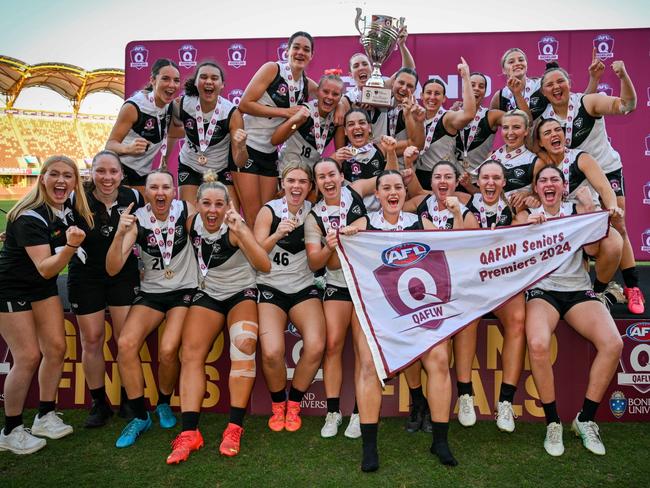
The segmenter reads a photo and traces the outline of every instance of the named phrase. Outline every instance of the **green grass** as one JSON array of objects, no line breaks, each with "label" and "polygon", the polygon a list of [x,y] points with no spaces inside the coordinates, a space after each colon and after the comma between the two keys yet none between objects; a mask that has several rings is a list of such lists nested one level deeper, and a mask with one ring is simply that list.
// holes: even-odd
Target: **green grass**
[{"label": "green grass", "polygon": [[[13,206],[15,203],[15,201],[4,200],[0,200],[0,209],[4,210],[6,212],[10,210]],[[4,231],[6,227],[6,215],[4,212],[0,211],[0,232]]]},{"label": "green grass", "polygon": [[[31,456],[17,456],[7,452],[0,453],[0,477],[3,487],[24,486],[145,486],[178,487],[214,486],[223,487],[330,487],[378,486],[395,487],[441,486],[591,487],[609,485],[626,486],[647,486],[650,474],[645,457],[650,448],[650,423],[615,423],[601,425],[601,430],[608,452],[605,457],[589,454],[565,424],[565,454],[559,458],[551,458],[543,450],[544,423],[518,423],[516,432],[511,435],[499,433],[493,422],[480,422],[472,429],[463,429],[454,420],[450,430],[450,444],[460,464],[457,468],[445,468],[429,453],[430,435],[404,433],[402,418],[383,418],[379,433],[380,470],[375,473],[361,473],[360,468],[361,441],[347,439],[341,433],[334,439],[320,439],[321,417],[305,417],[302,430],[295,433],[272,433],[266,426],[266,417],[247,417],[241,452],[236,458],[224,458],[218,454],[218,441],[227,421],[224,415],[204,414],[200,425],[207,445],[200,451],[192,454],[189,461],[176,466],[167,466],[164,461],[170,450],[169,444],[179,428],[164,432],[156,423],[132,448],[118,450],[113,445],[124,423],[117,418],[100,430],[84,430],[80,426],[87,413],[79,410],[65,411],[64,419],[75,426],[75,435],[56,441],[48,441],[48,447]],[[31,424],[31,414],[26,414],[26,424]]]}]

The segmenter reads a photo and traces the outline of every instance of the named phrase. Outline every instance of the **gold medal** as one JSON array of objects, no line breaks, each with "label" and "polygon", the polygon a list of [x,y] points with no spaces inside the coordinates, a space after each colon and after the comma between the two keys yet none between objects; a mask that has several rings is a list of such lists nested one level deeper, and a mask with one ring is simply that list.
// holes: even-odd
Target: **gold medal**
[{"label": "gold medal", "polygon": [[200,165],[204,165],[206,164],[208,160],[206,156],[203,154],[199,154],[198,158],[198,162]]},{"label": "gold medal", "polygon": [[174,271],[170,269],[165,269],[164,275],[166,279],[172,279],[174,276]]},{"label": "gold medal", "polygon": [[359,153],[359,150],[355,147],[350,147],[349,150],[352,155],[355,156]]}]

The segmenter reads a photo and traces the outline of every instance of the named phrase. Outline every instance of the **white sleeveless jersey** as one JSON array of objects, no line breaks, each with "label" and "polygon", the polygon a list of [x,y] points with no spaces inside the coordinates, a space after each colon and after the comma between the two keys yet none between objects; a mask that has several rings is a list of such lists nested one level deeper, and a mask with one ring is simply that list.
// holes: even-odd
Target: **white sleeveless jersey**
[{"label": "white sleeveless jersey", "polygon": [[[579,168],[577,160],[580,154],[584,153],[584,151],[576,149],[569,149],[568,154],[569,176],[568,175],[569,189],[569,194],[566,199],[567,202],[574,203],[578,203],[576,196],[577,191],[582,187],[586,187],[590,193],[594,204],[598,209],[600,206],[599,195]],[[558,169],[562,169],[561,165]]]},{"label": "white sleeveless jersey", "polygon": [[[244,114],[243,118],[244,122],[244,128],[247,133],[247,145],[258,151],[268,154],[276,152],[276,146],[271,144],[271,138],[276,128],[287,119],[283,117],[261,117]],[[257,102],[263,105],[271,107],[279,107],[288,108],[290,104],[289,101],[289,82],[284,67],[286,63],[277,63],[278,71],[274,79],[264,92],[262,96]],[[307,100],[307,86],[306,75],[303,74],[302,78],[298,82],[298,89],[295,93],[296,101],[297,105]]]},{"label": "white sleeveless jersey", "polygon": [[[570,93],[570,103],[575,105],[578,109],[572,124],[571,149],[580,149],[587,152],[593,156],[606,174],[620,169],[622,165],[620,154],[611,146],[606,129],[604,116],[594,117],[588,114],[583,102],[584,93]],[[542,115],[545,118],[556,118],[565,129],[565,131],[568,123],[566,119],[561,119],[553,110],[549,103]]]},{"label": "white sleeveless jersey", "polygon": [[138,119],[125,136],[122,143],[128,145],[138,138],[143,138],[150,142],[145,154],[137,155],[124,154],[120,156],[120,162],[143,177],[152,171],[153,160],[159,151],[164,141],[162,136],[166,135],[166,131],[171,121],[171,108],[169,103],[161,109],[149,100],[148,92],[138,91],[124,103],[134,105],[138,113]]},{"label": "white sleeveless jersey", "polygon": [[380,211],[368,213],[367,217],[368,219],[368,230],[383,230],[387,231],[396,230],[403,230],[422,229],[421,221],[417,214],[406,212],[402,212],[401,215],[403,220],[395,224],[392,224],[384,220],[383,213],[380,209]]},{"label": "white sleeveless jersey", "polygon": [[[456,136],[456,146],[455,155],[457,168],[461,171],[465,171],[471,174],[475,173],[478,168],[489,156],[492,150],[496,132],[491,129],[489,122],[489,109],[480,106],[475,119],[458,132]],[[463,156],[466,149],[467,151],[467,157]],[[469,139],[470,135],[474,136],[471,141]]]},{"label": "white sleeveless jersey", "polygon": [[[185,139],[179,155],[180,162],[197,172],[202,173],[209,169],[219,172],[225,169],[228,165],[228,159],[230,151],[230,134],[229,125],[230,117],[236,106],[228,100],[219,96],[219,113],[217,117],[217,124],[204,154],[207,159],[207,163],[203,165],[199,163],[200,147],[198,136],[196,117],[197,117],[196,109],[198,97],[194,96],[184,96],[182,100],[181,117],[185,130]],[[203,115],[204,122],[204,129],[206,131],[214,111],[212,111]]]},{"label": "white sleeveless jersey", "polygon": [[255,271],[240,248],[234,246],[230,243],[228,227],[224,224],[220,230],[214,234],[210,234],[204,229],[201,217],[197,215],[192,225],[192,230],[190,234],[195,256],[198,262],[198,251],[201,247],[201,259],[207,268],[207,272],[204,278],[199,268],[199,280],[204,280],[204,286],[202,290],[211,297],[220,301],[226,300],[237,293],[248,288],[254,288],[256,279]]},{"label": "white sleeveless jersey", "polygon": [[[545,290],[565,292],[579,291],[592,289],[590,277],[584,266],[582,248],[571,249],[572,255],[565,263],[545,278],[534,285],[532,288],[539,288]],[[561,204],[560,215],[565,216],[572,215],[576,213],[574,204],[566,202]],[[530,213],[533,215],[544,213],[543,206],[535,209],[530,209]],[[547,214],[547,218],[559,217],[559,215],[553,216]],[[540,224],[543,228],[544,224]]]},{"label": "white sleeveless jersey", "polygon": [[[428,148],[420,155],[416,164],[417,169],[428,171],[432,171],[434,165],[441,160],[455,161],[454,155],[456,143],[456,136],[453,136],[446,131],[443,121],[444,113],[438,120],[433,130],[432,140]],[[431,124],[432,124],[435,117],[425,121],[425,134],[427,134]],[[458,168],[462,172],[462,166]]]},{"label": "white sleeveless jersey", "polygon": [[[301,127],[298,128],[285,142],[282,146],[279,152],[279,156],[278,173],[281,174],[285,165],[291,162],[300,161],[307,163],[311,168],[323,156],[317,151],[314,129],[314,121],[310,116]],[[330,123],[328,127],[328,132],[325,136],[325,147],[330,143],[334,136],[336,127],[330,117]],[[327,120],[319,115],[320,131],[324,130]]]},{"label": "white sleeveless jersey", "polygon": [[[267,273],[257,272],[257,283],[269,286],[288,294],[296,293],[314,284],[314,275],[308,266],[304,238],[304,221],[311,209],[311,202],[305,201],[302,208],[302,212],[295,216],[289,213],[289,218],[297,218],[299,223],[297,228],[285,237],[277,241],[269,255],[271,262],[271,271]],[[282,219],[282,199],[277,199],[269,202],[265,205],[272,211],[272,222],[270,230],[270,234],[274,233]]]},{"label": "white sleeveless jersey", "polygon": [[[506,85],[501,91],[500,109],[506,112],[517,108],[516,100],[510,89]],[[540,89],[541,85],[541,78],[526,78],[523,97],[528,104],[533,93]]]},{"label": "white sleeveless jersey", "polygon": [[[171,260],[169,265],[164,265],[156,237],[156,226],[151,222],[149,213],[145,207],[140,208],[133,214],[137,217],[138,227],[138,236],[136,242],[140,250],[140,256],[144,264],[144,277],[141,281],[141,291],[148,293],[161,293],[190,288],[196,288],[198,283],[197,274],[197,268],[189,238],[185,228],[185,224],[188,216],[185,202],[173,199],[169,215],[175,218],[175,233]],[[162,231],[163,238],[167,241],[167,223],[158,222],[158,226]],[[166,269],[174,273],[171,278],[166,278]]]}]

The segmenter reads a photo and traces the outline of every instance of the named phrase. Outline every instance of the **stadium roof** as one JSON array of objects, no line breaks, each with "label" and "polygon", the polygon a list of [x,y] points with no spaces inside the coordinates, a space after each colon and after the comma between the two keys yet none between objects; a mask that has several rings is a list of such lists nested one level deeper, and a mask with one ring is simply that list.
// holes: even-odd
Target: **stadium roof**
[{"label": "stadium roof", "polygon": [[87,71],[80,67],[63,63],[43,63],[32,65],[11,57],[0,55],[0,93],[6,97],[6,106],[10,109],[22,90],[31,87],[48,87],[72,102],[76,114],[82,101],[90,93],[109,92],[124,98],[124,70],[115,68],[107,68]]}]

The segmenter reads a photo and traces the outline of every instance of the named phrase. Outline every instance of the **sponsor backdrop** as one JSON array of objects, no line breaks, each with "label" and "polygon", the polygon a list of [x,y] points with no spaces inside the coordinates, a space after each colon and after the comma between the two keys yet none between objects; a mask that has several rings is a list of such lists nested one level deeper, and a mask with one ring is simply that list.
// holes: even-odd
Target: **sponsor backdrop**
[{"label": "sponsor backdrop", "polygon": [[[604,398],[598,413],[598,420],[615,421],[650,421],[650,321],[616,320],[624,342],[624,350],[617,372]],[[565,323],[560,322],[552,343],[552,350],[559,412],[564,421],[569,421],[581,407],[588,378],[588,369],[596,351]],[[497,320],[483,320],[479,327],[477,354],[474,361],[472,378],[477,413],[481,419],[492,420],[502,376],[501,354],[503,343],[503,332]],[[91,399],[86,386],[81,361],[81,346],[74,314],[67,313],[66,320],[67,351],[58,396],[59,408],[82,408],[90,406]],[[228,384],[229,359],[226,339],[222,333],[215,342],[206,362],[207,391],[203,404],[205,411],[226,413],[229,405]],[[514,407],[515,414],[525,421],[543,421],[543,412],[533,380],[527,356],[515,398]],[[388,417],[407,414],[410,399],[405,379],[401,375],[386,383],[381,414]],[[152,405],[157,403],[157,345],[159,331],[150,336],[140,354],[143,364],[145,383],[145,397]],[[114,405],[118,402],[120,385],[115,344],[111,338],[110,317],[107,316],[104,355],[107,365],[107,394]],[[354,400],[353,372],[354,356],[349,336],[344,352],[344,377],[341,408],[345,416],[350,414]],[[326,398],[322,381],[322,370],[319,370],[315,380],[301,403],[306,415],[326,415]],[[258,360],[257,377],[249,409],[254,414],[270,414],[271,402]],[[301,351],[302,341],[295,327],[290,325],[286,333],[286,362],[290,379]],[[11,363],[11,356],[5,343],[0,338],[0,392]],[[27,399],[27,407],[36,407],[38,403],[38,389],[34,380]],[[171,402],[173,407],[179,407],[177,388]]]},{"label": "sponsor backdrop", "polygon": [[[650,29],[613,29],[597,31],[580,31],[493,33],[427,34],[410,35],[407,42],[417,64],[417,70],[421,79],[439,77],[447,86],[448,107],[461,96],[461,86],[456,67],[462,55],[468,62],[471,70],[484,72],[489,80],[484,105],[489,104],[492,94],[505,84],[505,78],[501,73],[499,61],[506,49],[516,46],[527,52],[529,76],[541,76],[546,62],[556,61],[571,74],[573,91],[580,92],[587,86],[589,66],[593,48],[607,67],[598,89],[603,93],[618,95],[621,83],[610,68],[612,60],[624,60],[637,92],[638,102],[636,111],[628,116],[612,116],[607,118],[608,133],[615,149],[620,152],[624,164],[628,231],[637,260],[650,260]],[[264,62],[271,60],[286,61],[286,39],[266,39],[135,41],[127,45],[125,53],[126,81],[125,93],[130,94],[146,85],[153,62],[160,57],[169,57],[179,64],[182,80],[190,77],[199,61],[210,59],[219,62],[226,71],[226,84],[222,94],[237,105],[250,78]],[[362,50],[357,36],[321,37],[315,39],[314,56],[307,74],[316,81],[325,69],[340,68],[348,75],[347,61],[352,54]],[[401,65],[397,50],[382,67],[383,75],[392,74]],[[350,33],[354,31],[352,14],[349,19]],[[175,169],[177,159],[173,157],[169,167]],[[352,85],[352,78],[344,78],[347,84]]]}]

